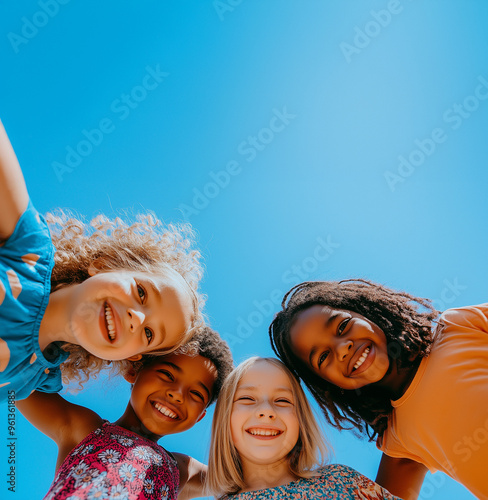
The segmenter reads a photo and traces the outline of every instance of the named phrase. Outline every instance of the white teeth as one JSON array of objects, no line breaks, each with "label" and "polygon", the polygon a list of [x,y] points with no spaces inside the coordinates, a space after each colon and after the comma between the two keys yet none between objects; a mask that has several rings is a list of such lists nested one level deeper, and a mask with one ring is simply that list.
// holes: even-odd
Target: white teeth
[{"label": "white teeth", "polygon": [[277,430],[265,429],[252,429],[248,430],[248,432],[253,435],[264,436],[275,436],[277,435],[281,432]]},{"label": "white teeth", "polygon": [[177,414],[170,410],[170,409],[159,403],[155,403],[154,405],[157,410],[164,415],[169,417],[173,419],[175,419],[177,418]]},{"label": "white teeth", "polygon": [[370,349],[368,346],[363,352],[361,356],[357,361],[354,366],[354,370],[357,370],[363,363],[366,359],[370,351]]},{"label": "white teeth", "polygon": [[105,303],[105,316],[108,332],[108,333],[110,340],[114,340],[115,338],[115,323],[113,319],[112,311],[109,305]]}]

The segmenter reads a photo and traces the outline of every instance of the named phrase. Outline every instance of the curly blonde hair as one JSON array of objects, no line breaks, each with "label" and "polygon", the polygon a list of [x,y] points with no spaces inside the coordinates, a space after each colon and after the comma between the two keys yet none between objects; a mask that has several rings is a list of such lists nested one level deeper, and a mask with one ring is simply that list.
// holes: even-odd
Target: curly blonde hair
[{"label": "curly blonde hair", "polygon": [[[191,328],[186,331],[179,344],[165,351],[153,351],[154,355],[171,352],[190,339],[195,331],[204,321],[201,312],[206,298],[198,292],[198,286],[202,276],[201,256],[199,251],[194,248],[194,234],[189,224],[164,224],[152,213],[137,215],[135,222],[129,223],[118,217],[112,220],[101,214],[88,223],[62,211],[45,215],[51,234],[53,244],[56,249],[54,266],[51,279],[51,293],[63,287],[83,282],[90,277],[89,268],[94,265],[101,271],[128,270],[161,274],[167,274],[169,269],[176,271],[186,282],[193,300],[194,313]],[[126,361],[105,361],[91,354],[79,345],[65,343],[62,348],[71,354],[61,367],[64,384],[75,379],[81,388],[89,377],[98,374],[102,369],[112,365],[112,371],[117,373],[124,369]]]}]

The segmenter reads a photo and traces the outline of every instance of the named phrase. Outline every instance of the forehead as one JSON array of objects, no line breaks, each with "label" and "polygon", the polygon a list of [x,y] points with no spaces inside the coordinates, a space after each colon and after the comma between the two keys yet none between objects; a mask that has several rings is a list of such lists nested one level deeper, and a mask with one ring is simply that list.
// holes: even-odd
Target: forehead
[{"label": "forehead", "polygon": [[297,313],[289,331],[292,332],[302,328],[305,326],[315,326],[322,325],[327,326],[336,318],[351,315],[357,315],[350,311],[342,309],[338,309],[323,305],[314,305]]},{"label": "forehead", "polygon": [[251,387],[257,390],[264,390],[268,391],[276,389],[283,389],[292,391],[291,383],[288,375],[279,367],[271,363],[264,361],[257,361],[254,365],[253,364],[241,378],[238,385],[238,390],[242,388]]},{"label": "forehead", "polygon": [[211,393],[213,385],[217,378],[217,369],[212,361],[200,355],[192,356],[181,354],[173,354],[160,358],[151,365],[152,368],[164,367],[171,368],[189,385],[202,383],[208,388]]},{"label": "forehead", "polygon": [[172,290],[178,294],[191,296],[189,286],[182,276],[175,271],[169,268],[157,273],[152,273],[141,271],[132,272],[133,277],[148,281],[154,286],[155,290],[161,293],[167,290]]}]

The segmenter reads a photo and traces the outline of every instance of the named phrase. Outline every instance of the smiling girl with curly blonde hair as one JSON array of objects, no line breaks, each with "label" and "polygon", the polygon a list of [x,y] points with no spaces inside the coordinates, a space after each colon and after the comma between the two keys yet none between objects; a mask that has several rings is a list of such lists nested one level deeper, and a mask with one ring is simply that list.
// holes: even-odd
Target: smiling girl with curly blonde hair
[{"label": "smiling girl with curly blonde hair", "polygon": [[204,299],[196,290],[202,274],[199,251],[192,249],[193,235],[189,225],[164,225],[152,215],[139,216],[135,223],[129,224],[118,218],[113,221],[101,215],[88,224],[62,213],[48,216],[47,221],[37,212],[30,201],[20,167],[4,130],[0,123],[0,400],[25,398],[35,389],[46,392],[58,392],[61,388],[61,369],[64,382],[75,378],[81,383],[112,361],[136,360],[146,353],[164,353],[171,352],[190,339],[196,326],[201,323],[199,311]]}]

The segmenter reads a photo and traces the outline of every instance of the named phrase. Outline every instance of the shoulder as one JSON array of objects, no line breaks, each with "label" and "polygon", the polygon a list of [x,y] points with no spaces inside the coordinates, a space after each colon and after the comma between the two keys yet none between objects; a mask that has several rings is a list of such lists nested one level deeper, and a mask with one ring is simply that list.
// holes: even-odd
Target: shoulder
[{"label": "shoulder", "polygon": [[351,467],[341,464],[329,464],[316,469],[317,477],[324,478],[333,478],[342,477],[347,478],[356,476],[359,474],[356,470]]},{"label": "shoulder", "polygon": [[176,460],[179,472],[179,500],[184,500],[192,498],[204,496],[204,487],[207,471],[207,467],[206,465],[187,455],[179,453],[170,453],[172,457]]},{"label": "shoulder", "polygon": [[4,272],[2,274],[2,281],[8,280],[8,285],[5,289],[8,297],[12,298],[11,306],[25,301],[25,306],[31,309],[43,304],[45,295],[50,293],[50,282],[52,269],[54,265],[54,255],[55,251],[47,224],[29,201],[28,207],[22,215],[9,238],[0,245],[0,266]]},{"label": "shoulder", "polygon": [[330,498],[344,498],[344,495],[351,495],[347,498],[375,500],[386,499],[392,500],[398,498],[393,496],[385,489],[370,479],[351,467],[340,464],[332,464],[317,470],[322,473],[323,483],[322,487],[324,492],[330,493]]},{"label": "shoulder", "polygon": [[19,218],[15,226],[13,231],[5,241],[5,247],[9,248],[9,245],[19,245],[19,243],[27,243],[41,239],[43,242],[48,238],[50,241],[50,232],[46,221],[42,215],[38,213],[31,201],[29,200],[26,208]]},{"label": "shoulder", "polygon": [[458,327],[462,329],[479,330],[486,332],[488,332],[488,303],[483,303],[483,304],[454,308],[444,311],[440,317],[436,333],[440,333],[446,329]]}]

